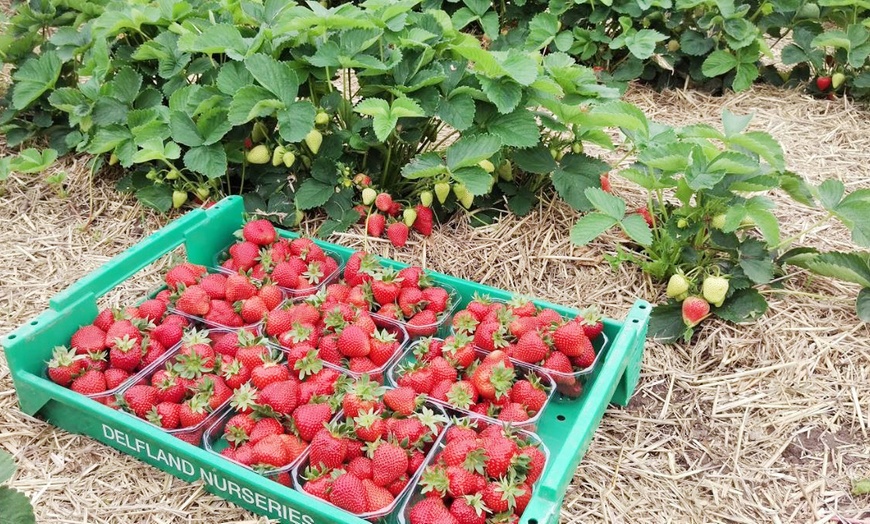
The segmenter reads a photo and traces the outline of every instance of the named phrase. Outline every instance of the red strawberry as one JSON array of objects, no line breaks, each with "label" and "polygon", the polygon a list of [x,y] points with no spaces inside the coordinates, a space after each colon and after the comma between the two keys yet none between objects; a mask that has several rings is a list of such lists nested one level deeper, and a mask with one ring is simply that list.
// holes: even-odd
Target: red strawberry
[{"label": "red strawberry", "polygon": [[642,216],[650,228],[653,228],[655,223],[654,218],[647,207],[640,207],[636,209],[636,213]]},{"label": "red strawberry", "polygon": [[444,502],[441,498],[431,497],[426,497],[412,507],[409,514],[410,524],[460,524],[458,520],[453,516],[444,504]]},{"label": "red strawberry", "polygon": [[300,438],[308,442],[312,441],[317,432],[323,429],[323,425],[331,419],[333,415],[331,407],[327,404],[305,404],[296,408],[293,414],[293,419]]},{"label": "red strawberry", "polygon": [[438,317],[432,310],[422,310],[407,321],[406,328],[409,335],[413,337],[433,335],[437,330]]},{"label": "red strawberry", "polygon": [[430,287],[422,290],[423,300],[427,301],[426,309],[438,314],[446,310],[449,304],[450,298],[449,294],[445,289],[438,287]]},{"label": "red strawberry", "polygon": [[832,78],[829,76],[819,76],[816,80],[816,84],[817,88],[821,91],[827,91],[831,87],[832,83]]},{"label": "red strawberry", "polygon": [[346,467],[348,473],[352,474],[363,480],[372,478],[373,464],[370,458],[362,456],[359,457],[356,457],[349,461]]},{"label": "red strawberry", "polygon": [[389,213],[393,205],[393,201],[391,196],[387,193],[382,192],[377,195],[375,201],[375,205],[377,209],[384,213]]},{"label": "red strawberry", "polygon": [[362,483],[365,493],[365,498],[367,505],[367,512],[372,512],[379,511],[387,507],[394,502],[395,498],[387,489],[379,486],[370,480],[364,479]]},{"label": "red strawberry", "polygon": [[371,349],[368,335],[362,329],[356,325],[350,325],[341,332],[337,341],[337,346],[342,355],[349,357],[363,357],[369,354]]},{"label": "red strawberry", "polygon": [[512,402],[501,409],[498,416],[498,420],[508,422],[519,423],[527,421],[530,417],[525,407],[521,404]]},{"label": "red strawberry", "polygon": [[138,306],[138,317],[154,322],[156,322],[162,318],[166,311],[166,304],[160,300],[156,299],[148,299]]},{"label": "red strawberry", "polygon": [[415,209],[417,214],[416,218],[412,225],[413,229],[417,231],[424,236],[430,236],[432,232],[434,217],[434,213],[431,208],[428,208],[418,204]]},{"label": "red strawberry", "polygon": [[382,442],[375,450],[372,456],[372,463],[378,467],[373,468],[372,477],[373,482],[379,486],[385,486],[396,480],[407,471],[409,459],[407,452],[402,448],[396,444],[388,442]]},{"label": "red strawberry", "polygon": [[591,343],[585,333],[580,323],[575,321],[571,321],[564,324],[556,329],[553,334],[553,344],[555,348],[570,357],[576,357],[581,355],[584,351],[587,345],[591,348]]},{"label": "red strawberry", "polygon": [[48,374],[50,379],[61,386],[69,386],[72,382],[81,372],[84,365],[82,359],[75,359],[76,351],[62,346],[58,346],[53,349],[52,358],[48,363]]},{"label": "red strawberry", "polygon": [[105,308],[101,310],[93,322],[93,325],[97,327],[103,331],[107,331],[112,324],[116,321],[115,312],[112,308]]},{"label": "red strawberry", "polygon": [[685,299],[682,304],[682,314],[684,322],[687,327],[693,327],[698,324],[710,314],[710,306],[708,302],[702,298],[697,296],[690,296]]},{"label": "red strawberry", "polygon": [[[453,497],[460,497],[464,495],[470,495],[480,491],[486,486],[486,479],[481,475],[467,469],[466,467],[457,465],[458,466],[449,466],[446,471],[448,479],[448,494]],[[482,465],[483,458],[478,462]]]},{"label": "red strawberry", "polygon": [[312,479],[304,484],[303,489],[307,494],[325,500],[329,500],[329,495],[332,485],[332,478],[327,475]]},{"label": "red strawberry", "polygon": [[262,219],[253,220],[245,224],[242,231],[243,236],[245,240],[261,246],[265,246],[274,243],[277,237],[277,233],[274,227],[268,220]]},{"label": "red strawberry", "polygon": [[85,354],[91,352],[95,352],[102,351],[106,346],[106,332],[94,325],[87,325],[78,329],[73,335],[70,341],[71,348],[75,350],[77,354]]},{"label": "red strawberry", "polygon": [[282,414],[291,414],[296,407],[298,402],[299,388],[295,381],[289,380],[272,383],[268,385],[259,392],[258,399],[258,404],[270,406],[276,412]]},{"label": "red strawberry", "polygon": [[486,438],[482,446],[485,450],[487,458],[485,467],[487,476],[491,478],[499,478],[506,475],[514,457],[518,452],[518,447],[513,441],[501,436]]},{"label": "red strawberry", "polygon": [[517,342],[512,355],[515,359],[528,363],[533,364],[537,363],[545,359],[549,352],[549,348],[536,331],[531,331],[524,334]]},{"label": "red strawberry", "polygon": [[269,311],[269,310],[262,298],[255,296],[243,301],[240,312],[240,313],[244,321],[249,324],[253,324],[263,320]]},{"label": "red strawberry", "polygon": [[404,386],[410,388],[419,394],[428,394],[434,384],[434,376],[432,370],[428,368],[420,368],[416,369],[412,369],[408,372],[401,375],[398,379],[399,386]]},{"label": "red strawberry", "polygon": [[190,315],[202,317],[210,311],[211,299],[207,293],[199,286],[194,285],[186,288],[176,302],[176,307],[181,311]]},{"label": "red strawberry", "polygon": [[141,418],[146,418],[149,411],[158,404],[159,400],[158,389],[149,385],[134,385],[124,392],[123,396],[124,400],[131,411]]},{"label": "red strawberry", "polygon": [[113,390],[122,384],[133,375],[129,372],[121,369],[111,368],[104,371],[104,375],[107,390]]},{"label": "red strawberry", "polygon": [[177,289],[180,285],[187,286],[195,285],[200,274],[197,271],[194,266],[187,264],[180,264],[170,269],[165,276],[164,279],[168,287],[173,290]]},{"label": "red strawberry", "polygon": [[171,430],[180,427],[180,413],[181,405],[170,402],[160,402],[153,407],[147,414],[145,418],[153,424],[164,429]]},{"label": "red strawberry", "polygon": [[485,524],[487,515],[485,505],[483,504],[481,494],[475,495],[468,495],[454,499],[449,508],[450,514],[461,524]]},{"label": "red strawberry", "polygon": [[400,292],[397,300],[403,315],[408,318],[413,317],[418,310],[418,305],[424,298],[423,292],[419,289],[415,287],[403,287]]},{"label": "red strawberry", "polygon": [[541,385],[539,380],[532,375],[530,380],[523,379],[516,382],[511,389],[510,394],[511,401],[522,405],[532,412],[537,413],[542,409],[548,398],[548,394]]},{"label": "red strawberry", "polygon": [[409,228],[402,222],[394,222],[387,227],[387,235],[393,246],[400,248],[405,246],[409,235]]},{"label": "red strawberry", "polygon": [[377,238],[381,236],[385,229],[386,220],[385,216],[378,213],[372,213],[368,218],[366,224],[366,230],[368,235]]},{"label": "red strawberry", "polygon": [[381,305],[391,304],[396,301],[402,288],[400,283],[391,275],[386,275],[384,278],[376,279],[371,282],[371,289],[372,295],[376,302]]},{"label": "red strawberry", "polygon": [[582,316],[581,325],[586,335],[590,340],[594,340],[602,333],[604,328],[603,323],[601,320],[601,316],[595,308],[590,308],[582,311]]},{"label": "red strawberry", "polygon": [[601,189],[606,192],[612,193],[612,189],[609,177],[609,174],[601,174],[600,177],[600,181]]},{"label": "red strawberry", "polygon": [[269,417],[258,420],[255,424],[254,427],[249,434],[249,441],[254,444],[271,435],[280,435],[284,433],[284,428],[280,421],[274,418]]},{"label": "red strawberry", "polygon": [[225,297],[225,291],[227,276],[219,273],[214,273],[207,275],[200,280],[198,284],[206,293],[211,299],[223,300]]},{"label": "red strawberry", "polygon": [[545,455],[537,447],[529,446],[519,450],[519,455],[528,457],[528,470],[526,476],[526,482],[533,485],[542,473],[545,465],[546,459]]},{"label": "red strawberry", "polygon": [[165,348],[171,348],[180,341],[183,335],[183,330],[181,326],[175,323],[164,323],[154,328],[149,334],[151,339],[157,341]]},{"label": "red strawberry", "polygon": [[318,466],[322,465],[328,468],[336,468],[342,465],[348,452],[348,444],[347,439],[343,438],[338,428],[331,426],[327,428],[321,428],[311,441],[310,448],[310,464],[314,466]]},{"label": "red strawberry", "polygon": [[260,254],[258,245],[251,242],[246,241],[233,244],[229,249],[230,255],[235,262],[235,265],[238,270],[245,271],[249,270],[256,264]]},{"label": "red strawberry", "polygon": [[255,427],[256,421],[250,415],[244,414],[236,414],[229,419],[225,425],[223,432],[226,440],[235,446],[238,446],[248,441]]},{"label": "red strawberry", "polygon": [[409,416],[414,413],[417,407],[417,392],[411,387],[404,386],[386,391],[383,397],[384,404],[398,414],[404,416]]},{"label": "red strawberry", "polygon": [[[543,362],[542,367],[554,371],[559,374],[564,375],[570,375],[573,371],[570,360],[562,352],[554,352]],[[566,377],[559,377],[561,381]]]},{"label": "red strawberry", "polygon": [[78,393],[85,395],[94,395],[103,392],[107,390],[105,379],[103,373],[100,371],[92,369],[87,371],[82,375],[73,380],[73,381],[69,388]]},{"label": "red strawberry", "polygon": [[370,340],[370,352],[368,356],[376,366],[382,366],[386,364],[395,353],[399,345],[395,335],[387,332],[386,330],[375,331],[374,335]]},{"label": "red strawberry", "polygon": [[272,310],[278,307],[283,300],[283,294],[279,287],[271,284],[266,284],[261,286],[258,292],[258,296],[263,302],[268,310]]},{"label": "red strawberry", "polygon": [[208,404],[204,398],[200,396],[195,396],[181,404],[179,416],[181,425],[184,428],[197,426],[202,423],[210,412]]},{"label": "red strawberry", "polygon": [[330,502],[347,511],[358,514],[366,512],[368,506],[365,495],[365,489],[362,481],[353,475],[345,473],[334,480],[329,495]]},{"label": "red strawberry", "polygon": [[257,294],[257,289],[253,282],[246,276],[240,274],[236,275],[231,275],[227,277],[226,290],[226,300],[231,303],[243,300],[247,300]]},{"label": "red strawberry", "polygon": [[111,367],[122,369],[129,372],[135,371],[140,364],[142,359],[142,350],[138,342],[130,339],[125,336],[123,339],[115,339],[114,347],[110,351],[109,356]]},{"label": "red strawberry", "polygon": [[253,449],[254,462],[257,464],[263,464],[272,466],[278,468],[288,465],[293,459],[290,451],[287,447],[281,435],[271,435],[266,437],[254,444]]}]

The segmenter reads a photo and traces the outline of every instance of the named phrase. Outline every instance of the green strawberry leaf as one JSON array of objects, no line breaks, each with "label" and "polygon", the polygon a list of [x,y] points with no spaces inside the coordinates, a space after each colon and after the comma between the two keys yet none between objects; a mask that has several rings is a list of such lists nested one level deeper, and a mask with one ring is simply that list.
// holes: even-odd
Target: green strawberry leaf
[{"label": "green strawberry leaf", "polygon": [[3,450],[0,450],[0,485],[12,478],[17,468],[14,458],[11,454]]},{"label": "green strawberry leaf", "polygon": [[682,338],[686,332],[686,327],[682,317],[682,308],[681,303],[674,300],[670,300],[664,304],[656,305],[651,311],[648,330],[651,339],[667,344],[671,344]]},{"label": "green strawberry leaf", "polygon": [[164,185],[149,185],[136,191],[135,196],[143,205],[164,213],[168,211],[172,206],[172,190],[170,186]]},{"label": "green strawberry leaf", "polygon": [[611,216],[597,212],[593,212],[585,215],[571,228],[570,237],[572,243],[579,245],[585,245],[618,223],[619,221]]},{"label": "green strawberry leaf", "polygon": [[[857,315],[862,322],[870,322],[870,287],[864,287],[859,291],[856,304]],[[870,492],[870,488],[868,488],[868,492]]]},{"label": "green strawberry leaf", "polygon": [[0,486],[0,507],[3,511],[0,514],[0,524],[35,524],[36,520],[30,500],[26,495],[6,486]]},{"label": "green strawberry leaf", "polygon": [[594,208],[617,221],[621,220],[625,215],[625,203],[622,199],[604,191],[597,187],[590,187],[583,192]]},{"label": "green strawberry leaf", "polygon": [[12,77],[15,82],[12,92],[12,106],[19,110],[24,109],[41,95],[55,86],[61,71],[61,60],[54,51],[45,51],[37,58],[31,58],[21,65]]},{"label": "green strawberry leaf", "polygon": [[652,245],[653,240],[652,231],[643,217],[639,214],[635,213],[631,213],[623,218],[620,222],[621,227],[628,236],[639,244],[646,246]]},{"label": "green strawberry leaf", "polygon": [[721,307],[713,309],[712,313],[725,320],[736,323],[750,322],[758,319],[767,311],[768,305],[766,300],[755,288],[748,288],[736,291],[725,301]]}]

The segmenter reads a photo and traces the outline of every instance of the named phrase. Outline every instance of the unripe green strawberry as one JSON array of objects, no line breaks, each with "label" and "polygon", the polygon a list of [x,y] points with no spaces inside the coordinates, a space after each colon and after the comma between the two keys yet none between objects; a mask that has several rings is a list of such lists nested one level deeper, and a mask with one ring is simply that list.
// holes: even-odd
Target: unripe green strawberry
[{"label": "unripe green strawberry", "polygon": [[668,51],[672,53],[676,52],[680,50],[681,46],[678,40],[674,39],[672,39],[668,42],[667,47]]},{"label": "unripe green strawberry", "polygon": [[362,190],[362,200],[363,204],[367,206],[372,204],[375,200],[378,194],[376,190],[372,188],[368,187]]},{"label": "unripe green strawberry", "polygon": [[583,151],[583,146],[581,142],[574,142],[572,145],[572,152],[575,154],[581,154]]},{"label": "unripe green strawberry", "polygon": [[165,177],[168,180],[175,180],[179,178],[180,174],[178,170],[176,169],[171,169],[167,174]]},{"label": "unripe green strawberry", "polygon": [[289,151],[285,153],[284,153],[282,157],[282,160],[285,166],[285,167],[290,168],[295,163],[296,157],[294,153]]},{"label": "unripe green strawberry", "polygon": [[305,136],[304,140],[306,144],[313,154],[317,154],[323,141],[322,135],[317,129],[313,129]]},{"label": "unripe green strawberry", "polygon": [[702,288],[703,298],[717,307],[720,307],[724,301],[729,288],[729,283],[727,279],[720,276],[709,276],[703,281]]},{"label": "unripe green strawberry", "polygon": [[713,217],[711,221],[711,226],[716,229],[723,230],[725,223],[725,214],[718,214]]},{"label": "unripe green strawberry", "polygon": [[295,213],[295,220],[293,224],[294,226],[299,225],[304,218],[304,213],[300,210],[297,209]]},{"label": "unripe green strawberry", "polygon": [[464,208],[468,209],[472,204],[474,196],[467,189],[464,184],[454,184],[453,189],[454,194]]},{"label": "unripe green strawberry", "polygon": [[678,228],[683,229],[687,227],[688,225],[688,221],[684,218],[680,218],[677,222],[677,226]]},{"label": "unripe green strawberry", "polygon": [[180,208],[188,199],[188,194],[186,191],[174,190],[172,197],[173,207],[176,209]]},{"label": "unripe green strawberry", "polygon": [[512,181],[514,177],[511,163],[509,160],[505,160],[498,168],[498,176],[503,180],[508,181]]},{"label": "unripe green strawberry", "polygon": [[690,285],[687,279],[681,274],[678,273],[671,276],[668,282],[666,293],[668,297],[680,300],[684,299],[687,295]]},{"label": "unripe green strawberry", "polygon": [[315,119],[315,124],[321,126],[326,125],[329,121],[329,116],[326,112],[322,111],[321,111],[316,114]]},{"label": "unripe green strawberry", "polygon": [[283,157],[286,152],[286,150],[283,146],[279,145],[273,150],[272,157],[272,165],[276,167],[283,163]]},{"label": "unripe green strawberry", "polygon": [[842,86],[846,79],[845,75],[839,72],[834,74],[833,74],[831,78],[832,82],[832,86],[835,90]]},{"label": "unripe green strawberry", "polygon": [[443,182],[434,184],[434,190],[437,198],[440,203],[444,204],[451,190],[451,184],[446,182]]},{"label": "unripe green strawberry", "polygon": [[119,161],[119,160],[116,154],[114,153],[115,152],[111,153],[109,160],[109,165],[116,165]]},{"label": "unripe green strawberry", "polygon": [[417,217],[417,213],[414,209],[409,207],[403,211],[403,221],[407,227],[411,227],[414,223]]},{"label": "unripe green strawberry", "polygon": [[204,200],[208,198],[210,194],[210,189],[204,186],[199,186],[195,191],[196,194],[199,199],[204,201]]},{"label": "unripe green strawberry", "polygon": [[427,190],[420,193],[420,198],[421,204],[425,207],[431,207],[433,200],[433,193]]},{"label": "unripe green strawberry", "polygon": [[268,130],[265,125],[261,122],[256,122],[253,128],[251,135],[252,140],[256,143],[262,142],[267,138],[269,134]]},{"label": "unripe green strawberry", "polygon": [[266,145],[259,144],[247,152],[246,157],[247,161],[252,164],[266,164],[270,162],[271,158],[271,153]]},{"label": "unripe green strawberry", "polygon": [[488,173],[492,173],[495,171],[495,167],[492,162],[486,159],[481,161],[477,164],[482,168]]}]

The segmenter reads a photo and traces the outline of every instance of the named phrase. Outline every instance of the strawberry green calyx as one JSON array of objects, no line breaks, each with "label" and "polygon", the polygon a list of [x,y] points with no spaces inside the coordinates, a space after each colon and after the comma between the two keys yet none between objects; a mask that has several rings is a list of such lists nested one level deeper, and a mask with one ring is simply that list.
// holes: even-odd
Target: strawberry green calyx
[{"label": "strawberry green calyx", "polygon": [[325,276],[321,266],[321,262],[313,261],[308,264],[307,269],[302,275],[304,277],[310,282],[318,285]]},{"label": "strawberry green calyx", "polygon": [[312,349],[307,352],[305,357],[296,361],[293,368],[298,372],[298,376],[301,381],[308,376],[314,375],[320,372],[323,368],[323,364],[316,349]]},{"label": "strawberry green calyx", "polygon": [[443,498],[446,496],[449,486],[449,478],[444,468],[436,466],[428,466],[420,478],[420,485],[422,486],[421,493],[425,494],[432,492],[436,493]]},{"label": "strawberry green calyx", "polygon": [[251,410],[257,405],[257,401],[258,391],[250,383],[246,383],[235,390],[230,402],[231,407],[240,412]]},{"label": "strawberry green calyx", "polygon": [[479,447],[467,453],[462,463],[462,467],[467,471],[479,474],[484,476],[486,469],[486,461],[488,459],[485,448]]},{"label": "strawberry green calyx", "polygon": [[427,406],[422,406],[419,411],[410,416],[417,419],[434,434],[438,434],[443,427],[450,421],[445,415],[437,414]]},{"label": "strawberry green calyx", "polygon": [[493,366],[491,375],[489,380],[495,390],[495,398],[498,399],[510,392],[515,376],[515,370],[511,368],[507,368],[501,361],[498,365]]},{"label": "strawberry green calyx", "polygon": [[462,384],[454,384],[446,394],[447,401],[452,405],[460,409],[470,409],[474,399],[471,392]]}]

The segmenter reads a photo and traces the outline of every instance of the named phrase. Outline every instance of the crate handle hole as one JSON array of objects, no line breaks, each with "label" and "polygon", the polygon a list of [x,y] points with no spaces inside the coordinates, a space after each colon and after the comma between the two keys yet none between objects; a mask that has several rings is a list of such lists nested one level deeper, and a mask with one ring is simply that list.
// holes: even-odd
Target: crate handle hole
[{"label": "crate handle hole", "polygon": [[17,338],[17,335],[13,334],[12,334],[8,336],[8,339],[11,340]]},{"label": "crate handle hole", "polygon": [[633,323],[637,324],[638,322],[639,324],[639,320],[637,319],[633,319],[632,322]]},{"label": "crate handle hole", "polygon": [[642,305],[639,305],[639,309],[645,309],[648,307],[644,304],[640,304]]},{"label": "crate handle hole", "polygon": [[528,521],[528,524],[538,524],[538,520],[533,518]]},{"label": "crate handle hole", "polygon": [[[565,421],[565,416],[560,414],[561,415],[557,415],[556,419],[559,421]],[[529,523],[531,524],[531,522]]]},{"label": "crate handle hole", "polygon": [[29,325],[33,326],[38,324],[38,321],[35,321],[35,320],[29,323],[31,324]]}]

